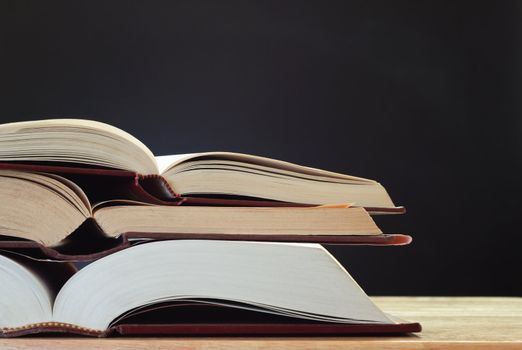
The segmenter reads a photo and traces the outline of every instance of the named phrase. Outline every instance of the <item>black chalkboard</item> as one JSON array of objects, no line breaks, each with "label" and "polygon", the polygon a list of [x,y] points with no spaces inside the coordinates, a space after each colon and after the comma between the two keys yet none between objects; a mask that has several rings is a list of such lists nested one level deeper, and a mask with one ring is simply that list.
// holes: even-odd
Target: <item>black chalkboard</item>
[{"label": "black chalkboard", "polygon": [[412,246],[392,248],[329,248],[370,294],[469,295],[518,295],[522,290],[519,276],[521,236],[520,218],[522,189],[522,107],[521,2],[505,1],[119,1],[0,1],[0,122],[52,117],[82,117],[104,121],[120,127],[139,137],[158,154],[214,150],[228,150],[258,154],[379,180],[388,188],[396,203],[408,207],[407,215],[378,218],[385,231],[410,233],[415,237]]}]

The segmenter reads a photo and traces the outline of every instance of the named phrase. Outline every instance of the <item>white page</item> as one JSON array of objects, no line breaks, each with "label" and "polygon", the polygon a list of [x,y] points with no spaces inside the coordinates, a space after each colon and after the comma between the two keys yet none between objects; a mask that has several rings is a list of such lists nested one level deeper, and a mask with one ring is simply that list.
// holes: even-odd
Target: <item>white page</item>
[{"label": "white page", "polygon": [[296,311],[308,315],[317,314],[338,322],[353,323],[354,319],[374,322],[393,323],[370,300],[356,283],[335,259],[319,245],[306,245],[271,243],[191,240],[145,243],[114,254],[88,265],[66,283],[55,302],[55,320],[103,331],[112,320],[129,310],[154,301],[177,300],[200,298],[228,300]]}]

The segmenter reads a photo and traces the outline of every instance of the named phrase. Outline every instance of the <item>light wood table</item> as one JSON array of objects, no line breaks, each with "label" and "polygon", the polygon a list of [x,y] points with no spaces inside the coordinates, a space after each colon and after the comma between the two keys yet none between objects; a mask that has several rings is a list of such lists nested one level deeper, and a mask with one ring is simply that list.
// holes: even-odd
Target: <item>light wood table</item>
[{"label": "light wood table", "polygon": [[217,338],[171,338],[167,337],[131,338],[114,338],[102,339],[82,337],[30,337],[11,339],[0,339],[0,349],[24,349],[28,348],[49,349],[145,349],[149,350],[156,349],[263,349],[268,348],[293,349],[380,349],[384,350],[395,349],[522,349],[522,298],[456,297],[374,297],[373,299],[384,311],[411,321],[420,321],[423,327],[423,332],[417,335],[408,335],[389,337],[273,337]]}]

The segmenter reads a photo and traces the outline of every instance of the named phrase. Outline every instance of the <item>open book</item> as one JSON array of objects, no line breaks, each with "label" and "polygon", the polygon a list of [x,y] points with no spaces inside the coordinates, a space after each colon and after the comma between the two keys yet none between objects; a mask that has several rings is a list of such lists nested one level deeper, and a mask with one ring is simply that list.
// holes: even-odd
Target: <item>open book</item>
[{"label": "open book", "polygon": [[216,204],[216,198],[223,197],[257,198],[267,201],[316,205],[332,203],[348,202],[379,212],[401,212],[400,208],[396,208],[383,186],[373,180],[321,170],[272,159],[252,155],[224,152],[197,153],[155,157],[147,147],[133,136],[115,127],[97,121],[74,119],[54,119],[11,123],[0,125],[0,162],[21,164],[48,165],[63,165],[80,168],[87,172],[91,169],[116,169],[141,175],[156,176],[166,183],[162,197],[189,198],[196,202],[205,203],[205,199]]},{"label": "open book", "polygon": [[291,236],[296,235],[382,235],[381,231],[364,208],[346,205],[311,207],[252,207],[168,206],[152,205],[135,201],[119,200],[91,203],[80,187],[66,178],[53,174],[0,170],[0,234],[15,237],[29,239],[50,246],[58,245],[88,219],[94,219],[105,235],[112,237],[131,232],[146,238],[162,232],[164,238],[178,234],[190,234],[194,239],[199,236],[212,234],[235,235]]},{"label": "open book", "polygon": [[[299,333],[300,326],[312,333],[309,326],[320,327],[335,327],[331,333],[340,333],[351,326],[366,325],[358,331],[389,332],[408,332],[421,330],[418,324],[399,324],[376,307],[343,267],[321,245],[309,244],[179,240],[145,243],[102,258],[75,273],[64,263],[39,262],[10,254],[0,256],[0,335],[10,336],[49,331],[63,331],[102,336],[114,331],[122,333],[145,333],[161,330],[168,333],[179,333],[180,329],[187,333],[242,333],[248,323],[257,327],[257,333],[263,333],[263,327],[279,323],[275,330]],[[212,311],[223,309],[229,310],[213,320],[222,326],[212,328]],[[207,313],[198,320],[194,311],[203,305]],[[186,320],[181,316],[185,307],[191,309]],[[154,316],[158,311],[163,317]]]}]

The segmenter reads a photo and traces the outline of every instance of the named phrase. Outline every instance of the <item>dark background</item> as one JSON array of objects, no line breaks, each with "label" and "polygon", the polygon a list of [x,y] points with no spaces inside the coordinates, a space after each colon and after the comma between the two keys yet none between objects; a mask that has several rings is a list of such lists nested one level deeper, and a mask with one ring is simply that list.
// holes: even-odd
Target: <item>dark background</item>
[{"label": "dark background", "polygon": [[252,153],[379,180],[386,186],[395,202],[408,207],[408,215],[376,218],[385,231],[412,233],[415,242],[407,247],[329,247],[369,294],[442,295],[521,295],[521,232],[518,218],[521,214],[522,124],[521,28],[522,2],[498,1],[143,1],[0,1],[0,122],[56,117],[84,117],[111,123],[135,135],[159,154],[214,150],[226,150]]}]

